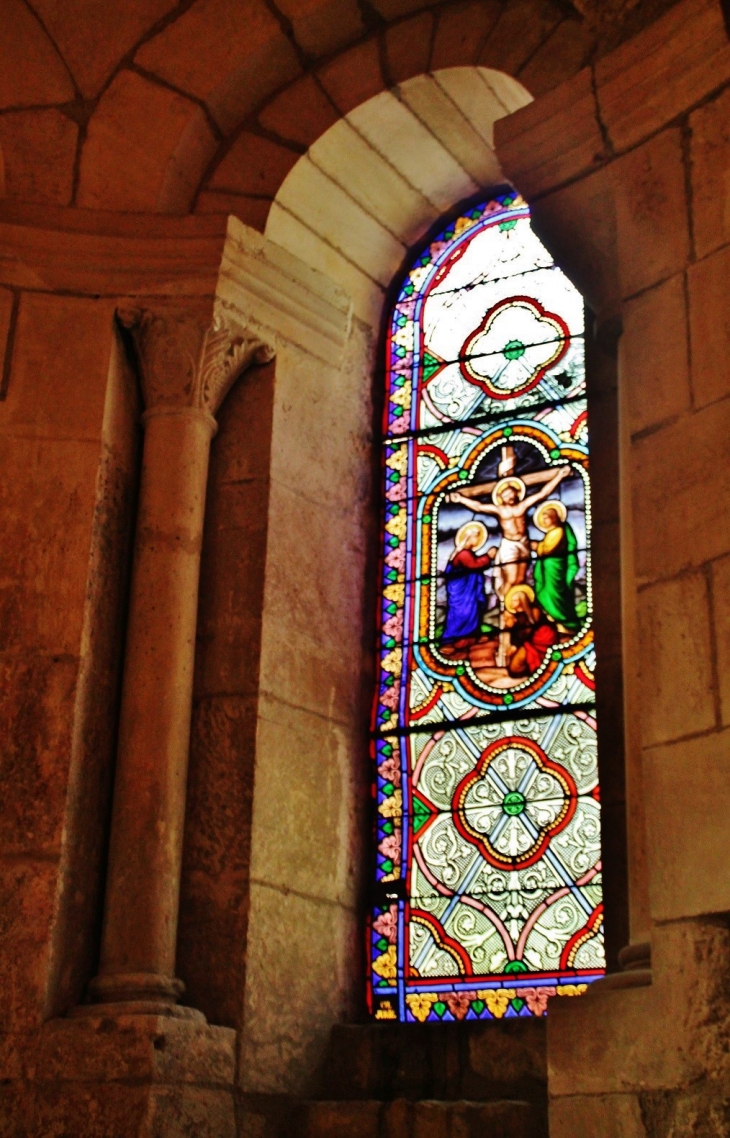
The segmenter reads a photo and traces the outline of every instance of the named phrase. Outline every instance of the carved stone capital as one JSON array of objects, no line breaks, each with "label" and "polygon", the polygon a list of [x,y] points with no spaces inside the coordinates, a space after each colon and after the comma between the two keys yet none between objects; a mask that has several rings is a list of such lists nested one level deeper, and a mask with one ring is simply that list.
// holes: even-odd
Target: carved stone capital
[{"label": "carved stone capital", "polygon": [[275,350],[255,334],[218,312],[209,321],[209,310],[188,306],[161,307],[157,309],[120,305],[117,310],[117,320],[133,336],[139,360],[145,415],[195,410],[214,417],[231,387],[240,374],[250,366],[270,362]]}]

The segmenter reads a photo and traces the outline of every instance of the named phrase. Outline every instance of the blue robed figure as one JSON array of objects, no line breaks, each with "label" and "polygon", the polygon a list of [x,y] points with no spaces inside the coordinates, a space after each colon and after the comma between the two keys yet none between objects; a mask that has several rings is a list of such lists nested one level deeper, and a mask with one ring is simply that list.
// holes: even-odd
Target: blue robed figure
[{"label": "blue robed figure", "polygon": [[479,634],[486,605],[484,571],[493,559],[494,551],[478,556],[474,551],[484,545],[488,536],[486,528],[482,522],[469,522],[460,528],[456,535],[454,551],[449,560],[445,573],[445,580],[447,595],[447,607],[446,620],[442,639],[454,640]]}]

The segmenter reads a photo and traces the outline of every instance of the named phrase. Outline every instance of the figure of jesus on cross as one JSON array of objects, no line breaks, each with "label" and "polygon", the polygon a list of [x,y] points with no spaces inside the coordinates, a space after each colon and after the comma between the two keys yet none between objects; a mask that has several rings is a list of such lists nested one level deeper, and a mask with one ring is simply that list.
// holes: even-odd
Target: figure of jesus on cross
[{"label": "figure of jesus on cross", "polygon": [[[572,473],[568,465],[551,470],[529,473],[520,478],[515,472],[516,460],[514,447],[504,445],[498,469],[498,481],[470,486],[463,491],[451,493],[446,500],[466,506],[474,512],[498,517],[502,533],[501,543],[494,559],[493,584],[503,613],[505,598],[510,588],[524,582],[531,556],[527,518],[527,511],[550,496],[561,481]],[[507,666],[508,635],[501,634],[498,666]],[[544,483],[542,489],[533,494],[527,495],[527,484]],[[479,502],[477,497],[491,493],[491,504]]]}]

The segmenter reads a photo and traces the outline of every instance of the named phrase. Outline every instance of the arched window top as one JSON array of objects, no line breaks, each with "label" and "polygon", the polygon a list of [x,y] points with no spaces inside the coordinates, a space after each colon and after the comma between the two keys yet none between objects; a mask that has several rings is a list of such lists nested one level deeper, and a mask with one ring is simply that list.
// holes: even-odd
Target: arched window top
[{"label": "arched window top", "polygon": [[544,1014],[549,994],[575,994],[603,973],[600,840],[591,605],[590,496],[582,298],[532,231],[526,203],[507,188],[449,223],[410,266],[393,308],[387,334],[379,666],[372,730],[376,774],[377,848],[374,904],[368,930],[371,1007],[377,1018],[420,1021]]}]

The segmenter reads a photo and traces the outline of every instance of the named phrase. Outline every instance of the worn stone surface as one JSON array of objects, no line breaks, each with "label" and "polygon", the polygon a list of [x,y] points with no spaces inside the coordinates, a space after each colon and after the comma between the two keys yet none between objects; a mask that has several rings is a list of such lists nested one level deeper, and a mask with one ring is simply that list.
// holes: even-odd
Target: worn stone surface
[{"label": "worn stone surface", "polygon": [[717,98],[706,103],[690,116],[693,208],[693,233],[697,255],[701,258],[730,239],[730,90],[725,90]]},{"label": "worn stone surface", "polygon": [[629,431],[635,433],[660,424],[689,409],[692,400],[689,371],[685,274],[678,274],[625,304],[623,308],[623,335],[621,344],[622,372],[627,385],[630,416]]},{"label": "worn stone surface", "polygon": [[10,112],[0,116],[0,145],[5,155],[5,192],[8,196],[31,202],[64,205],[72,203],[73,176],[78,134],[78,127],[73,121],[55,109],[49,108],[29,111]]},{"label": "worn stone surface", "polygon": [[3,44],[3,66],[0,72],[0,107],[38,106],[66,102],[74,97],[73,85],[63,62],[33,11],[20,0],[7,0],[0,13],[0,40]]},{"label": "worn stone surface", "polygon": [[620,275],[623,297],[629,297],[683,270],[690,254],[686,204],[686,187],[680,130],[672,129],[663,132],[650,141],[616,161],[612,168],[615,180],[617,228]]},{"label": "worn stone surface", "polygon": [[688,274],[692,385],[695,406],[700,407],[725,397],[730,393],[730,366],[724,348],[730,336],[730,317],[723,299],[730,279],[730,247],[726,246],[689,267]]}]

